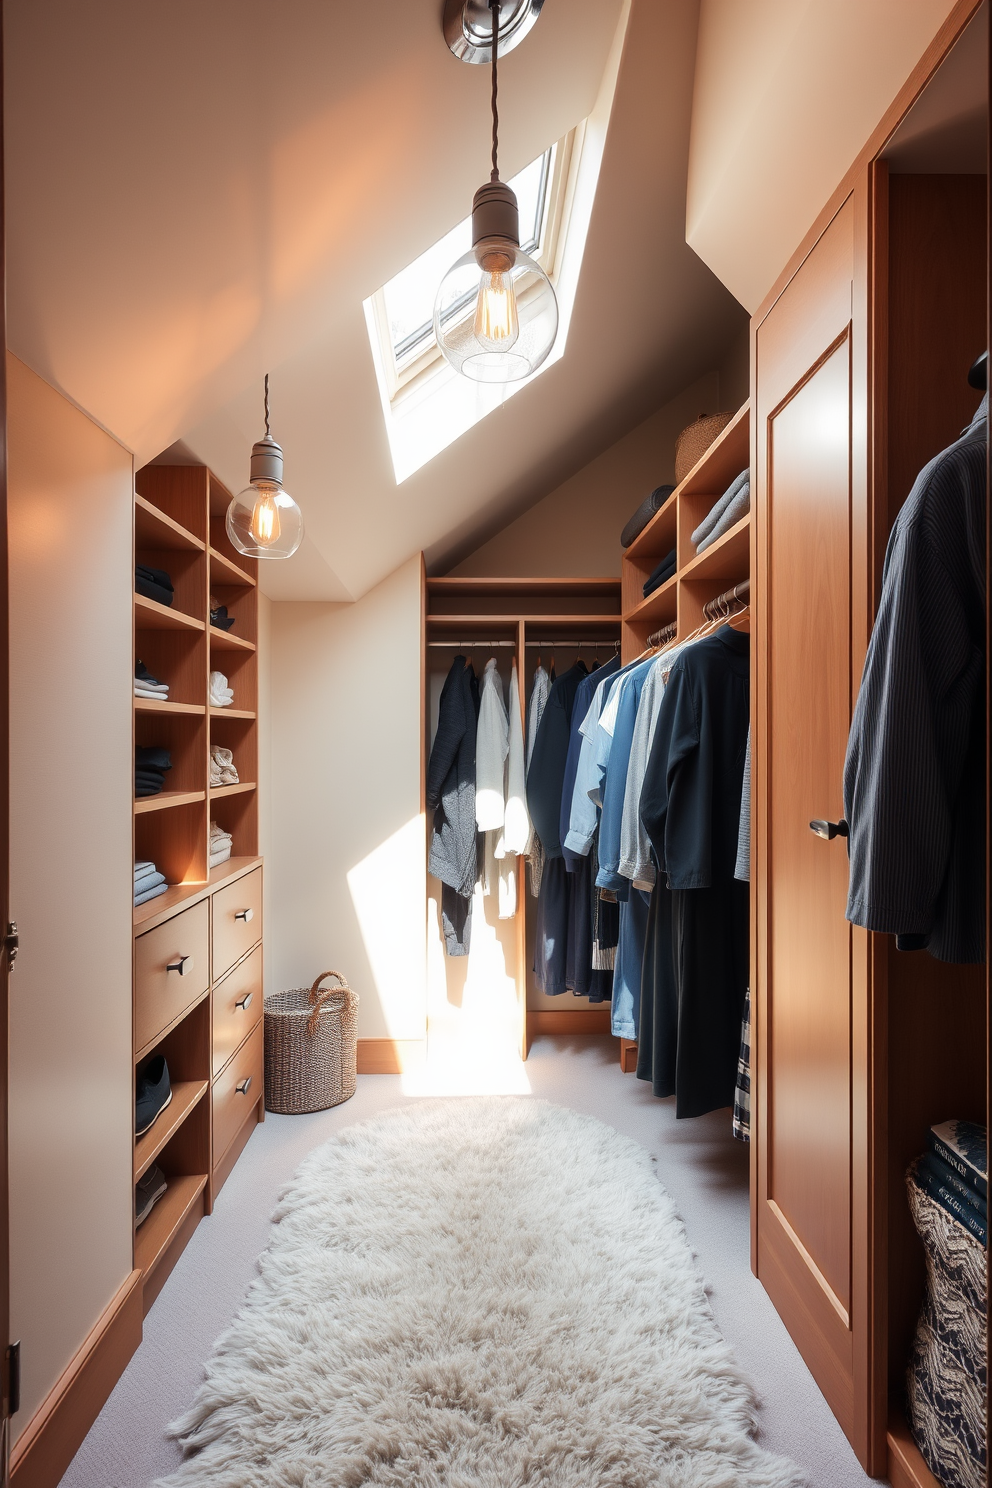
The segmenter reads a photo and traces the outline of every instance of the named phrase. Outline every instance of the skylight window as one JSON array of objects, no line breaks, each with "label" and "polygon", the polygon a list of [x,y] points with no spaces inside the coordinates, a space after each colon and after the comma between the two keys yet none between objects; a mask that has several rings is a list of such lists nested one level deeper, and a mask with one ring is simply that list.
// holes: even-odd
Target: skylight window
[{"label": "skylight window", "polygon": [[[466,218],[387,283],[381,292],[394,363],[398,374],[411,365],[434,341],[432,317],[436,290],[450,265],[471,248],[471,217]],[[557,143],[508,182],[518,197],[521,249],[531,256],[539,256],[548,215],[549,191],[558,147]]]}]

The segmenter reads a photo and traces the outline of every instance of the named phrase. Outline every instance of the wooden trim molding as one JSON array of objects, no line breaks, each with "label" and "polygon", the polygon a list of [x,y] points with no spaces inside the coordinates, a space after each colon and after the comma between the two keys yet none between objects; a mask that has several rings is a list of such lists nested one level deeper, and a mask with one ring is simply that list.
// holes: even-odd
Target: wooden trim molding
[{"label": "wooden trim molding", "polygon": [[13,1446],[11,1461],[11,1488],[56,1488],[75,1454],[142,1339],[142,1300],[141,1271],[133,1270],[123,1284]]},{"label": "wooden trim molding", "polygon": [[359,1074],[399,1074],[422,1066],[426,1056],[426,1040],[395,1040],[387,1038],[358,1038],[357,1043],[357,1070]]},{"label": "wooden trim molding", "polygon": [[888,1448],[888,1474],[892,1488],[940,1488],[938,1481],[927,1466],[911,1434],[907,1423],[901,1414],[894,1410],[889,1419],[887,1440]]},{"label": "wooden trim molding", "polygon": [[531,1037],[541,1034],[552,1034],[598,1036],[611,1034],[611,1022],[610,1007],[604,1006],[600,1008],[586,1008],[539,1010],[527,1009],[528,1032]]}]

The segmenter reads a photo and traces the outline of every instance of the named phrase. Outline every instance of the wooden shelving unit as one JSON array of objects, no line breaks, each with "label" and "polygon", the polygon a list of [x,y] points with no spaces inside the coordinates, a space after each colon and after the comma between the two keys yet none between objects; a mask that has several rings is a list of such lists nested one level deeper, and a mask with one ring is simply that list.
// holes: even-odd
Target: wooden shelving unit
[{"label": "wooden shelving unit", "polygon": [[[748,514],[701,553],[696,552],[690,536],[738,474],[750,464],[750,404],[746,402],[626,551],[622,561],[622,597],[623,609],[622,658],[625,665],[644,651],[649,636],[673,622],[679,641],[689,636],[703,623],[705,603],[750,577],[751,518]],[[677,568],[675,574],[645,599],[643,583],[661,559],[675,548]],[[620,1040],[620,1061],[623,1072],[636,1071],[637,1047],[633,1040]]]},{"label": "wooden shelving unit", "polygon": [[[166,1055],[173,1099],[134,1147],[135,1181],[157,1163],[167,1179],[167,1190],[135,1233],[134,1264],[141,1272],[146,1312],[202,1216],[211,1212],[214,1196],[263,1111],[261,1071],[254,1084],[253,1105],[235,1113],[240,1126],[221,1152],[215,1151],[214,985],[232,970],[230,933],[218,940],[217,925],[231,909],[215,906],[214,897],[244,880],[248,902],[257,903],[241,959],[257,947],[262,934],[257,825],[257,564],[236,552],[227,539],[223,518],[231,496],[206,467],[150,465],[137,473],[135,503],[135,560],[169,572],[175,589],[173,607],[134,594],[134,655],[171,688],[168,701],[134,698],[134,743],[170,749],[172,764],[165,791],[134,801],[134,854],[154,862],[170,884],[164,893],[133,910],[136,1008],[142,1008],[141,1027],[149,1029],[149,1006],[175,1009],[150,1022],[159,1031],[134,1052],[136,1070],[157,1053]],[[208,786],[211,745],[231,748],[242,782],[217,790]],[[208,867],[209,823],[213,819],[233,835],[233,858],[215,869]],[[222,710],[209,705],[209,671],[223,670],[233,688],[236,706]],[[188,998],[175,992],[166,962],[187,951],[193,970]],[[224,604],[236,622],[230,633],[209,625],[212,603]],[[231,1059],[258,1042],[256,1017]],[[231,1109],[225,1110],[224,1133],[232,1129]],[[155,1001],[164,982],[165,1001]],[[255,1008],[261,1012],[261,982]]]}]

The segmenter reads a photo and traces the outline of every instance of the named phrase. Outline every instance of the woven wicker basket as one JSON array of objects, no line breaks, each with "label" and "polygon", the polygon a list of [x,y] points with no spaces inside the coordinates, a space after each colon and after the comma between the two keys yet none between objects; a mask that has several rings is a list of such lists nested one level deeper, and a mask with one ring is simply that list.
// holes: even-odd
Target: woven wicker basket
[{"label": "woven wicker basket", "polygon": [[[265,1106],[274,1113],[301,1114],[325,1109],[349,1099],[356,1090],[356,1034],[358,997],[338,971],[323,972],[309,989],[294,989],[269,995],[264,1002]],[[340,985],[326,988],[319,985],[326,977],[336,977]]]},{"label": "woven wicker basket", "polygon": [[681,432],[676,442],[675,455],[675,474],[677,483],[681,483],[734,416],[731,412],[708,415],[702,414]]}]

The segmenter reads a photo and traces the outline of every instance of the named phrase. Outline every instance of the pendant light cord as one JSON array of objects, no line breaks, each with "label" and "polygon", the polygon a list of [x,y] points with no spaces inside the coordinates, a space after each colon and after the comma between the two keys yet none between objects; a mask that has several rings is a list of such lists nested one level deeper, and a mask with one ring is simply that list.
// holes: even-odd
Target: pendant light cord
[{"label": "pendant light cord", "polygon": [[499,13],[501,0],[489,0],[492,17],[492,114],[493,118],[492,137],[492,161],[491,182],[499,181],[498,160],[498,53],[499,31]]},{"label": "pendant light cord", "polygon": [[266,373],[264,380],[264,406],[265,428],[265,436],[269,437],[270,433],[269,410],[269,374]]}]

